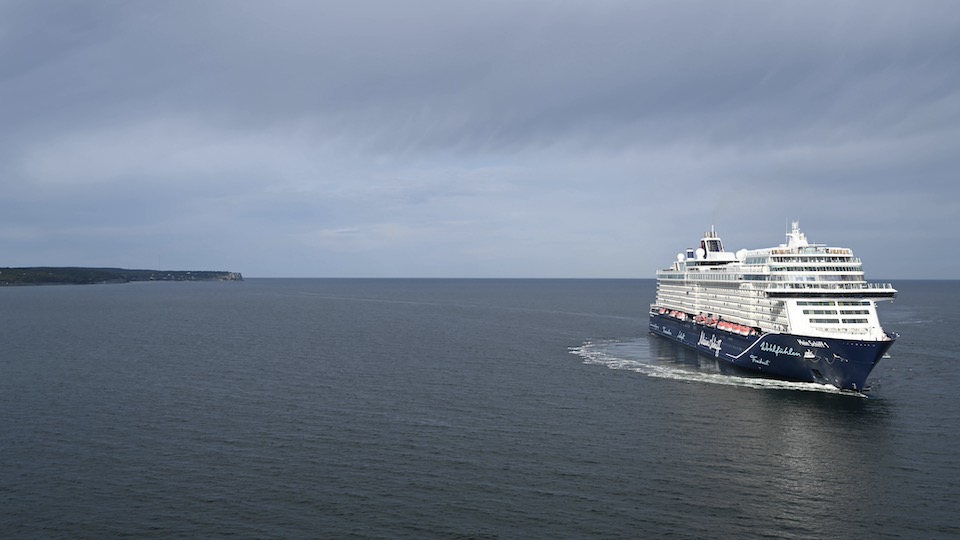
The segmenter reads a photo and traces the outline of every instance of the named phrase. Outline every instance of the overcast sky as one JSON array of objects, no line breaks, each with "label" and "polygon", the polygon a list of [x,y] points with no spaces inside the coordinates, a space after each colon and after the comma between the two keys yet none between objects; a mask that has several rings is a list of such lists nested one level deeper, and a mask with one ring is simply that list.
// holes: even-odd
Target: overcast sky
[{"label": "overcast sky", "polygon": [[799,219],[810,241],[850,247],[863,259],[868,279],[958,278],[960,243],[960,1],[536,1],[363,1],[0,1],[0,266],[68,265],[241,271],[248,277],[651,277],[714,224],[730,251],[781,244],[788,219]]}]

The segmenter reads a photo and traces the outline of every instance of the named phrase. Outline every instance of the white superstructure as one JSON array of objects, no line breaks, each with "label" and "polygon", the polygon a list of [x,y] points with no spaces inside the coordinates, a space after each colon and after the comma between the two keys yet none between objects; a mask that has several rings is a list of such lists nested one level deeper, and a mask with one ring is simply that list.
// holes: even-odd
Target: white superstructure
[{"label": "white superstructure", "polygon": [[809,243],[795,221],[785,243],[777,247],[733,252],[725,251],[721,240],[713,229],[705,234],[698,247],[679,254],[671,267],[658,271],[657,301],[654,306],[695,316],[718,319],[762,331],[861,340],[886,340],[886,336],[877,317],[876,304],[877,299],[892,299],[897,291],[888,283],[869,283],[865,281],[861,262],[850,249]]}]

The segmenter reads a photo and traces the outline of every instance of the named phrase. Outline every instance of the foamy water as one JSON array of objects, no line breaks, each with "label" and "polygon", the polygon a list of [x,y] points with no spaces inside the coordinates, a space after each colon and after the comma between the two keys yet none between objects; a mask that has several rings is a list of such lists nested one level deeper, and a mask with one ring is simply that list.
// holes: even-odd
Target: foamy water
[{"label": "foamy water", "polygon": [[843,391],[831,385],[812,383],[784,381],[756,376],[725,373],[721,373],[716,360],[699,357],[694,361],[671,345],[655,353],[651,346],[651,340],[658,339],[654,336],[644,336],[632,340],[589,342],[570,348],[570,352],[583,358],[584,363],[605,366],[611,369],[628,370],[654,377],[689,382],[722,385],[758,389],[817,392],[865,397],[862,393]]}]

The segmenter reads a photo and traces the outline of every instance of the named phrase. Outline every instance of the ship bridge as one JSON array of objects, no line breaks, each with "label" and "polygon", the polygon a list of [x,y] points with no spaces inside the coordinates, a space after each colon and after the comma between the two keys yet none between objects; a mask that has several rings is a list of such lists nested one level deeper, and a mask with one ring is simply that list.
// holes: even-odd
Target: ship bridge
[{"label": "ship bridge", "polygon": [[883,299],[891,299],[895,298],[897,291],[890,283],[869,283],[865,282],[844,283],[803,282],[799,283],[772,283],[763,290],[768,297],[780,298],[801,297],[849,297]]}]

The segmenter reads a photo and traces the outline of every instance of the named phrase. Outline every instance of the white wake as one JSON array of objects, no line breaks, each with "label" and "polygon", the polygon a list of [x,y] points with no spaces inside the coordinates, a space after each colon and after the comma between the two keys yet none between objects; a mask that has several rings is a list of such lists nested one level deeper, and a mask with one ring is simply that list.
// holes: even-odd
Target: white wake
[{"label": "white wake", "polygon": [[699,356],[693,352],[679,351],[675,346],[651,347],[651,337],[639,337],[634,340],[624,341],[609,341],[587,342],[579,346],[568,348],[571,353],[580,356],[585,364],[601,365],[611,369],[632,371],[652,377],[695,383],[713,384],[758,389],[805,391],[867,397],[863,394],[839,389],[831,385],[815,383],[793,382],[740,374],[722,373],[714,360]]}]

